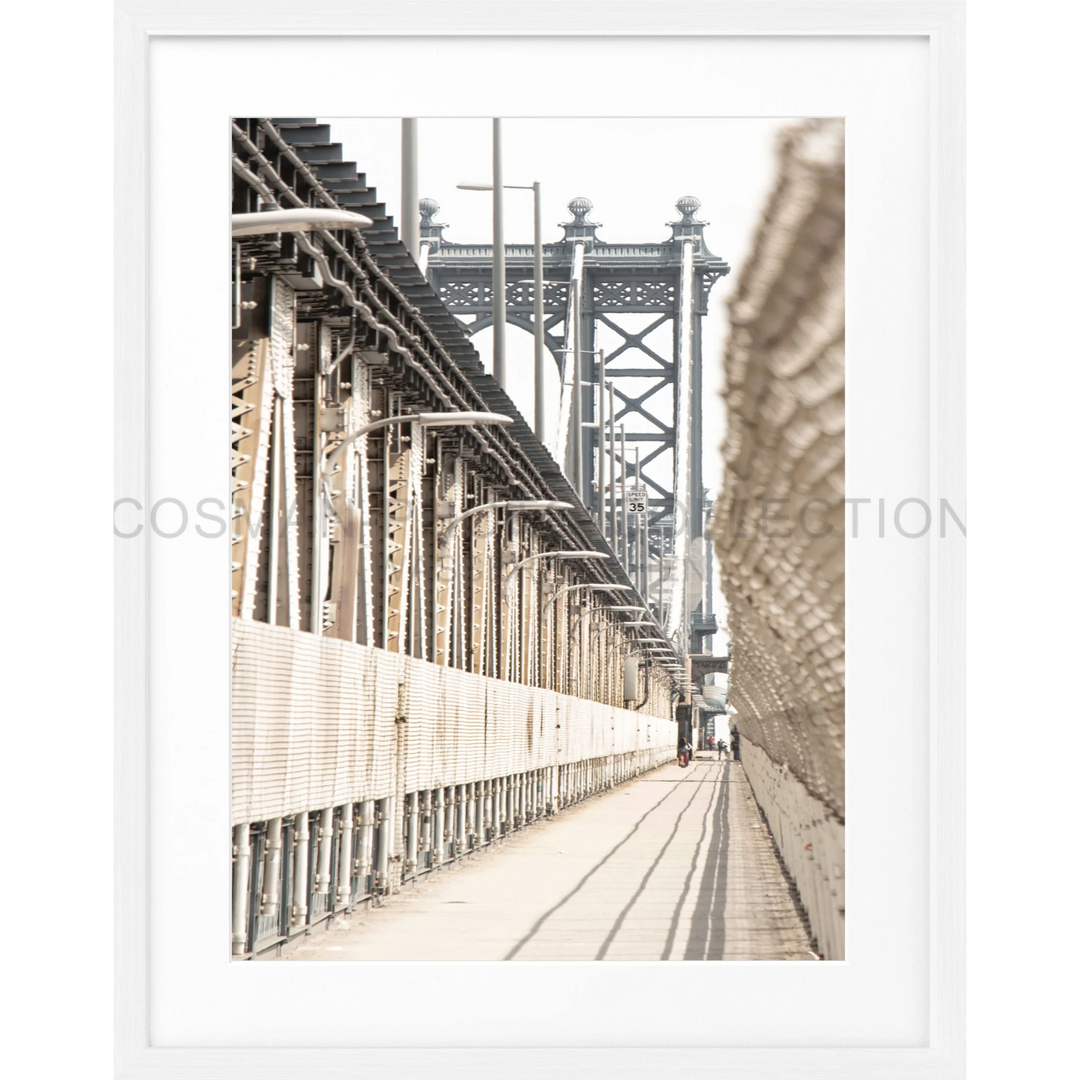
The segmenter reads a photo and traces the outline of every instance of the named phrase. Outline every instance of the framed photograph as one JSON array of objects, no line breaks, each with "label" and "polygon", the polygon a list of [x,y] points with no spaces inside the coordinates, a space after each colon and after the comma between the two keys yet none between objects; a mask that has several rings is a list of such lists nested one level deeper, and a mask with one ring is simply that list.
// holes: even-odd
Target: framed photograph
[{"label": "framed photograph", "polygon": [[[113,1077],[399,1076],[540,1077],[967,1077],[967,1061],[968,156],[968,6],[958,2],[570,2],[218,3],[212,11],[182,2],[113,2],[112,878]],[[562,169],[606,128],[643,198],[674,144],[721,176],[707,220],[734,219],[745,162],[705,152],[724,122],[840,124],[846,173],[845,404],[841,446],[847,648],[837,669],[846,706],[846,926],[823,963],[784,963],[687,949],[683,964],[601,953],[605,964],[524,953],[503,959],[343,959],[335,963],[236,963],[254,952],[257,879],[236,905],[237,828],[229,686],[244,652],[220,598],[229,542],[205,531],[207,504],[229,501],[221,418],[224,351],[258,338],[260,268],[279,249],[247,243],[244,231],[288,186],[257,154],[272,136],[286,155],[328,117],[342,142],[413,117],[444,134],[440,152],[455,163],[455,133],[501,116]],[[624,538],[663,513],[664,486],[640,472],[624,479]],[[319,288],[348,261],[323,262],[300,228],[294,291]],[[327,308],[326,355],[349,352],[350,318]],[[454,283],[453,242],[440,253],[428,243],[428,280]],[[569,200],[565,238],[593,229],[589,199]],[[697,229],[699,200],[680,190],[673,235]],[[562,773],[536,772],[520,806],[535,809]],[[517,795],[492,786],[485,815],[512,814]],[[363,213],[366,196],[353,170],[339,205]],[[438,240],[437,206],[424,199],[420,229]],[[250,812],[262,846],[275,843],[268,813]],[[569,317],[548,343],[554,353],[571,345]],[[687,726],[686,757],[714,731]],[[601,501],[599,542],[618,536],[613,495],[609,535]],[[352,648],[368,641],[354,614]],[[719,379],[720,341],[707,347]],[[349,797],[361,828],[369,811]],[[231,206],[233,245],[222,243]]]}]

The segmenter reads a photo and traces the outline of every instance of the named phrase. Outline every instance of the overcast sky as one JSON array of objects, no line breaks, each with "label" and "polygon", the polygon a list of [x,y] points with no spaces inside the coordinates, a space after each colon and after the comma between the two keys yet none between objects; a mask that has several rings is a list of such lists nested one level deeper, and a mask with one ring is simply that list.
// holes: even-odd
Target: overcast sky
[{"label": "overcast sky", "polygon": [[[583,195],[595,204],[590,219],[601,224],[597,237],[608,242],[659,242],[670,238],[669,222],[679,217],[674,204],[683,195],[694,195],[703,203],[697,218],[710,223],[704,231],[707,247],[731,265],[731,273],[713,288],[703,331],[704,479],[713,492],[719,489],[722,467],[719,449],[724,430],[724,408],[719,394],[723,345],[727,333],[726,300],[735,285],[775,175],[777,134],[791,119],[603,118],[505,119],[503,123],[503,182],[510,184],[542,183],[543,241],[550,243],[562,238],[560,224],[573,218],[565,207],[572,198]],[[491,243],[491,194],[456,190],[459,182],[491,179],[491,119],[423,118],[419,121],[419,195],[435,199],[442,207],[435,220],[448,224],[443,237],[454,242]],[[323,118],[332,124],[332,139],[342,142],[345,160],[355,160],[396,220],[400,221],[400,120],[396,118]],[[507,326],[508,391],[526,419],[532,416],[532,345],[529,333]],[[505,236],[507,243],[532,243],[532,194],[527,191],[507,191],[504,196]],[[473,339],[490,370],[491,330]],[[546,385],[552,393],[546,415],[556,417],[557,380],[553,365]],[[722,600],[717,593],[717,610],[723,619]],[[714,639],[714,649],[723,648],[723,640]]]}]

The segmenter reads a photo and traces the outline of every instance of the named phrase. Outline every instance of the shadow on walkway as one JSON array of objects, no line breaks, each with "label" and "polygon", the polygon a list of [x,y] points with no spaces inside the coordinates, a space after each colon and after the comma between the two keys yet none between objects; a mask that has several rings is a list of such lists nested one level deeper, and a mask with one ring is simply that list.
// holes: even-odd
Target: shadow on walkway
[{"label": "shadow on walkway", "polygon": [[522,939],[506,954],[505,959],[514,959],[543,928],[550,918],[580,895],[589,882],[639,831],[644,822],[682,788],[691,783],[696,789],[676,816],[669,833],[606,934],[594,959],[604,960],[628,917],[666,856],[688,813],[687,826],[693,822],[700,795],[708,791],[707,804],[701,813],[700,829],[679,898],[674,908],[664,947],[659,959],[671,960],[683,914],[697,879],[697,890],[690,919],[689,936],[682,959],[699,960],[722,959],[725,945],[724,910],[727,885],[727,866],[730,841],[729,809],[730,805],[731,762],[725,759],[717,761],[705,760],[697,762],[689,776],[655,781],[671,784],[671,789],[637,820],[628,833],[601,858],[560,900],[541,915]]}]

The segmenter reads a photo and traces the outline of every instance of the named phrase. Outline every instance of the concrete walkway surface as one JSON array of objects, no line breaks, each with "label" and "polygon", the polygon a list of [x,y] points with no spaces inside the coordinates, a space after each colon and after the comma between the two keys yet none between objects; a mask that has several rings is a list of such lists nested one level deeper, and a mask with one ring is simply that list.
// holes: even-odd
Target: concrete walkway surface
[{"label": "concrete walkway surface", "polygon": [[707,754],[681,769],[675,764],[665,766],[511,835],[501,844],[424,877],[382,906],[346,915],[347,929],[336,925],[310,937],[283,955],[282,960],[636,960],[811,960],[815,958],[768,833],[739,763]]}]

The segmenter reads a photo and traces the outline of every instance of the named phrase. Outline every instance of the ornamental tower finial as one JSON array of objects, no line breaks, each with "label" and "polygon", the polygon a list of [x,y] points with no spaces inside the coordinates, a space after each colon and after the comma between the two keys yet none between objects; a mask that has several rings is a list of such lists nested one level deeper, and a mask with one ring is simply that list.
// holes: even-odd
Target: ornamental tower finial
[{"label": "ornamental tower finial", "polygon": [[430,241],[434,251],[442,241],[442,230],[447,227],[445,223],[435,223],[434,216],[439,212],[440,206],[436,200],[429,198],[421,198],[418,205],[421,217],[420,224],[420,239]]},{"label": "ornamental tower finial", "polygon": [[428,198],[422,198],[419,202],[419,209],[421,216],[421,226],[434,226],[433,217],[438,212],[441,206],[434,199]]},{"label": "ornamental tower finial", "polygon": [[690,238],[695,239],[695,249],[703,243],[703,228],[709,223],[700,220],[695,216],[701,205],[700,200],[692,195],[684,195],[678,199],[675,205],[681,216],[679,221],[667,223],[672,227],[672,240],[684,240]]},{"label": "ornamental tower finial", "polygon": [[682,219],[681,224],[690,224],[695,222],[694,214],[701,206],[700,200],[693,196],[687,195],[678,199],[676,207],[682,215]]},{"label": "ornamental tower finial", "polygon": [[568,208],[574,216],[574,220],[569,223],[563,223],[565,240],[583,239],[588,240],[596,240],[596,231],[600,224],[589,220],[588,215],[593,208],[593,203],[587,198],[578,196],[571,200],[568,204]]}]

